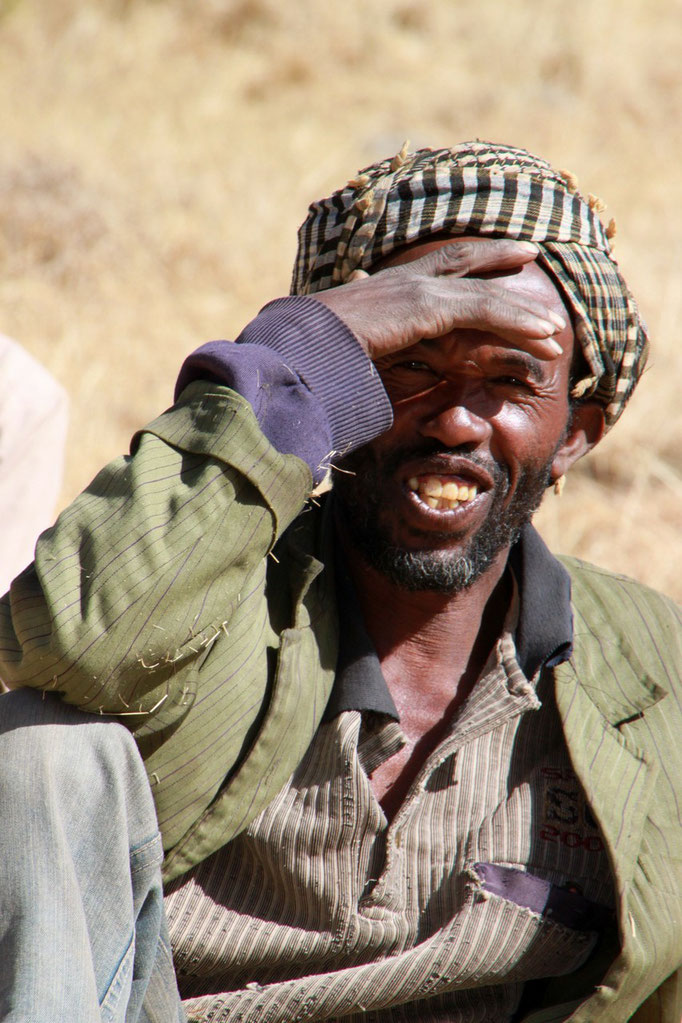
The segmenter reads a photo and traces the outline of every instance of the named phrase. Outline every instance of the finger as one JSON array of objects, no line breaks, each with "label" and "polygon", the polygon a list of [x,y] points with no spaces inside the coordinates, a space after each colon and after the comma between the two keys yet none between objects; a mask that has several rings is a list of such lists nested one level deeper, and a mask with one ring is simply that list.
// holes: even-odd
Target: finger
[{"label": "finger", "polygon": [[[510,304],[494,295],[483,300],[477,299],[473,301],[469,310],[469,324],[472,329],[489,332],[525,350],[543,360],[555,359],[562,354],[562,347],[555,337],[557,330],[556,326],[546,318],[545,314],[526,309],[518,305]],[[462,303],[458,319],[461,324],[467,317],[466,303]]]},{"label": "finger", "polygon": [[[538,329],[543,331],[543,335],[552,335],[564,330],[569,326],[568,318],[538,299],[533,293],[523,291],[511,293],[506,289],[501,290],[494,282],[480,281],[471,281],[471,287],[474,293],[481,292],[498,301],[501,309],[511,312],[515,309],[522,310],[537,321]],[[459,282],[460,288],[465,282]]]},{"label": "finger", "polygon": [[368,278],[370,275],[365,271],[361,269],[355,269],[349,276],[346,281],[346,283],[351,283],[358,280],[362,280]]},{"label": "finger", "polygon": [[507,290],[501,290],[488,282],[477,280],[467,281],[457,280],[456,285],[457,290],[446,302],[447,308],[440,307],[444,326],[450,321],[459,328],[468,328],[492,333],[515,344],[519,344],[540,358],[551,359],[561,354],[563,349],[554,336],[568,328],[567,321],[530,294],[518,293],[511,295]]},{"label": "finger", "polygon": [[432,276],[451,275],[464,277],[468,275],[495,270],[509,269],[523,265],[535,259],[539,253],[538,246],[531,242],[502,239],[488,239],[480,238],[475,241],[455,241],[440,247],[411,263],[403,264],[404,269],[409,269]]},{"label": "finger", "polygon": [[433,294],[435,288],[446,289],[452,303],[459,303],[464,295],[480,299],[482,312],[485,316],[486,302],[495,299],[499,301],[501,309],[520,308],[540,319],[548,322],[551,328],[548,332],[555,333],[568,327],[568,320],[566,314],[557,312],[532,290],[519,289],[512,290],[494,279],[474,277],[470,279],[463,279],[454,278],[451,282],[446,279],[441,279],[430,287]]}]

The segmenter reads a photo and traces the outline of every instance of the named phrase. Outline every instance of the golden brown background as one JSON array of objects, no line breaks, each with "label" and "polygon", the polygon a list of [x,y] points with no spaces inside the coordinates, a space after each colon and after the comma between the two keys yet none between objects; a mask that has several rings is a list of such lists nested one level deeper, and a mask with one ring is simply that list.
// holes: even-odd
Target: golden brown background
[{"label": "golden brown background", "polygon": [[681,82],[682,2],[670,0],[357,0],[0,0],[0,330],[22,341],[70,391],[71,427],[62,504],[76,494],[105,460],[126,449],[131,432],[170,403],[176,370],[186,353],[208,339],[233,336],[267,299],[287,292],[297,227],[309,201],[340,185],[362,165],[396,151],[407,137],[415,148],[478,137],[524,145],[577,174],[582,189],[602,196],[619,225],[615,251],[650,325],[653,347],[649,370],[623,419],[601,447],[570,475],[563,498],[548,495],[537,522],[555,550],[573,552],[682,597],[680,564],[681,424],[679,395],[682,307]]}]

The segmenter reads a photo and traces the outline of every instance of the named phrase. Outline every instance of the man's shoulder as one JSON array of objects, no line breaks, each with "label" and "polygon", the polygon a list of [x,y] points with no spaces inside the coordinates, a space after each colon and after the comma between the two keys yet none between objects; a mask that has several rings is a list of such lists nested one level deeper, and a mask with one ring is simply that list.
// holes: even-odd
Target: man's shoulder
[{"label": "man's shoulder", "polygon": [[571,576],[573,601],[587,601],[592,603],[594,607],[617,617],[627,619],[637,615],[654,616],[661,615],[665,619],[671,618],[678,626],[682,625],[682,607],[671,598],[645,584],[623,574],[614,572],[574,557],[559,556],[558,560],[562,563]]},{"label": "man's shoulder", "polygon": [[671,598],[631,578],[573,558],[561,557],[571,577],[571,597],[574,614],[574,659],[581,670],[617,679],[620,688],[629,688],[628,677],[636,689],[643,686],[653,692],[659,689],[682,691],[682,609]]}]

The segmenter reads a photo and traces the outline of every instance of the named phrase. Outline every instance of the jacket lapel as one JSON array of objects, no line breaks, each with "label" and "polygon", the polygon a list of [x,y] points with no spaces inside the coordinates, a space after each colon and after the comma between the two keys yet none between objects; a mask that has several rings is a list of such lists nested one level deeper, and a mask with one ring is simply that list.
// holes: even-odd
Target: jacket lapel
[{"label": "jacket lapel", "polygon": [[572,659],[555,668],[556,701],[573,766],[583,788],[591,810],[599,824],[610,857],[616,888],[621,950],[594,995],[568,1018],[577,1022],[603,1018],[604,1023],[621,1023],[629,994],[634,998],[633,1009],[639,1003],[638,988],[643,961],[636,939],[641,922],[637,920],[637,907],[629,895],[654,784],[660,768],[656,759],[629,739],[627,723],[641,717],[667,694],[642,663],[637,648],[642,645],[634,620],[630,634],[623,627],[623,615],[601,603],[602,595],[594,580],[586,580],[572,571],[575,620],[575,641]]},{"label": "jacket lapel", "polygon": [[640,845],[648,798],[658,767],[648,754],[634,746],[603,714],[593,701],[582,683],[581,675],[573,660],[555,669],[557,706],[562,720],[567,744],[575,770],[584,790],[591,810],[598,822],[611,858],[619,896],[623,893],[631,878],[634,864]]}]

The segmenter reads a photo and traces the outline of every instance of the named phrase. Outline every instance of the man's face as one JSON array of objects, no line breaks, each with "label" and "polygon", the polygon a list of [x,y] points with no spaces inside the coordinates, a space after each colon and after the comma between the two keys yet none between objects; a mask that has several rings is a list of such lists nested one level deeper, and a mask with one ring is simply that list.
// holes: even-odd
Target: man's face
[{"label": "man's face", "polygon": [[[383,358],[376,364],[394,408],[393,428],[342,461],[334,480],[335,500],[352,543],[372,566],[406,589],[456,592],[473,583],[515,539],[521,526],[530,519],[551,479],[561,474],[576,457],[569,427],[569,379],[574,340],[570,325],[555,337],[564,351],[557,359],[542,361],[491,333],[461,329]],[[511,291],[531,292],[568,320],[561,298],[550,278],[533,262],[521,270],[499,276],[496,283]],[[431,240],[394,253],[381,267],[413,260],[448,240]]]}]

